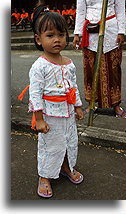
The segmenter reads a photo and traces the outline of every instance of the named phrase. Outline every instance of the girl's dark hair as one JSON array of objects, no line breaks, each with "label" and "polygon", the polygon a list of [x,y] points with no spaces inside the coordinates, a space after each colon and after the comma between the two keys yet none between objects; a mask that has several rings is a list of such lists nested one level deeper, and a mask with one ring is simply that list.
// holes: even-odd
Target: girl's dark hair
[{"label": "girl's dark hair", "polygon": [[40,18],[40,16],[41,18],[43,14],[44,15],[47,11],[46,10],[46,6],[41,5],[37,6],[34,10],[32,25],[33,32],[36,33],[36,28],[37,28],[36,24],[37,22]]},{"label": "girl's dark hair", "polygon": [[[66,36],[67,44],[68,46],[69,38],[68,32],[67,25],[65,18],[61,15],[57,13],[49,11],[47,11],[45,6],[39,5],[34,11],[32,27],[34,34],[41,34],[41,32],[45,32],[48,28],[50,29],[55,28],[59,31],[62,32],[66,32]],[[43,51],[43,50],[42,46],[37,44],[37,43],[34,38],[34,40],[35,44],[38,50]]]}]

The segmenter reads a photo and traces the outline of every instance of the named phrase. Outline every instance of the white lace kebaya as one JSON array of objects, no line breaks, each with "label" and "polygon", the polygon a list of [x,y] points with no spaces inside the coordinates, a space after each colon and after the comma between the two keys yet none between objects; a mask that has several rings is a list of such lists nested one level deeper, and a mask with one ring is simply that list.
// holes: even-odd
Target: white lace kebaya
[{"label": "white lace kebaya", "polygon": [[[44,114],[48,116],[61,117],[70,117],[70,116],[74,111],[74,106],[82,106],[82,104],[76,82],[76,70],[75,66],[71,60],[69,64],[64,65],[60,65],[53,63],[50,62],[46,59],[42,57],[39,57],[34,63],[31,68],[29,73],[30,81],[30,86],[29,90],[30,98],[29,107],[29,111],[35,111],[42,110]],[[59,102],[53,102],[46,100],[42,99],[43,93],[44,95],[53,96],[58,96],[65,95],[69,90],[69,88],[76,88],[76,104],[70,104],[69,105],[67,101]],[[61,88],[56,86],[58,83],[63,86]]]},{"label": "white lace kebaya", "polygon": [[[117,35],[120,34],[125,34],[125,0],[108,0],[107,16],[105,17],[109,17],[115,14],[117,16],[107,21],[106,22],[105,30],[104,43],[103,52],[105,53],[110,51],[118,47],[117,42],[116,44]],[[77,0],[77,4],[76,17],[75,27],[74,34],[77,34],[82,35],[82,31],[85,20],[86,19],[90,21],[91,23],[95,23],[99,22],[101,18],[102,4],[103,0]],[[96,33],[89,34],[89,44],[88,49],[89,49],[96,52],[97,50],[98,39],[98,35],[97,33]]]}]

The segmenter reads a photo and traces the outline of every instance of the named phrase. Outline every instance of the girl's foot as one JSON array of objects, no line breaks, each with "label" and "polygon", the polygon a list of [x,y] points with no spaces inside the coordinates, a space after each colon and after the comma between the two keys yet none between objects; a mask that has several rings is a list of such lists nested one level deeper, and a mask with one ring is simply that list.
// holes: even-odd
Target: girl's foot
[{"label": "girl's foot", "polygon": [[67,155],[66,155],[64,159],[64,160],[61,170],[61,174],[68,177],[71,182],[77,184],[81,183],[83,180],[83,175],[75,170],[74,168],[72,173],[69,167]]},{"label": "girl's foot", "polygon": [[126,119],[126,113],[121,107],[117,106],[115,108],[116,117],[121,117]]},{"label": "girl's foot", "polygon": [[61,171],[61,174],[68,177],[71,182],[77,184],[81,183],[83,180],[83,175],[79,172],[74,169],[73,168],[73,172],[72,173],[69,169],[65,169]]},{"label": "girl's foot", "polygon": [[52,191],[49,179],[45,178],[39,177],[38,188],[38,195],[43,197],[48,198],[52,197],[53,194]]}]

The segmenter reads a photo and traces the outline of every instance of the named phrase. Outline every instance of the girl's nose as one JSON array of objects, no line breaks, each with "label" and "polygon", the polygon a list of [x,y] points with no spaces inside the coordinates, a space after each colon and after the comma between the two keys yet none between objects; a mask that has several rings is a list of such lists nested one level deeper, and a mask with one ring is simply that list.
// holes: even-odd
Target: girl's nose
[{"label": "girl's nose", "polygon": [[59,41],[59,36],[55,36],[54,40],[55,42]]}]

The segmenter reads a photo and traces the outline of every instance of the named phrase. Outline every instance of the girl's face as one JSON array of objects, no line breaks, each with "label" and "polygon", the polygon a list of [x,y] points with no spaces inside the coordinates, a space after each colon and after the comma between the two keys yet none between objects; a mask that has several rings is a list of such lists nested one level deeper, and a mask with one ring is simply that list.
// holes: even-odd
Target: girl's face
[{"label": "girl's face", "polygon": [[43,48],[45,52],[56,54],[60,53],[60,51],[64,49],[66,45],[66,32],[61,32],[56,29],[57,28],[51,28],[53,29],[48,29],[44,32],[43,32],[39,35],[36,34],[35,36],[36,42],[39,44],[37,45],[42,45]]}]

